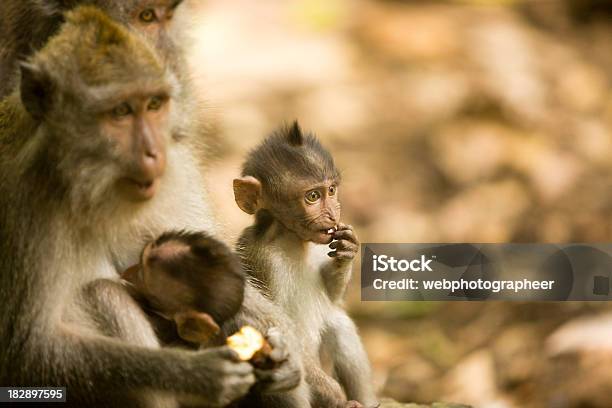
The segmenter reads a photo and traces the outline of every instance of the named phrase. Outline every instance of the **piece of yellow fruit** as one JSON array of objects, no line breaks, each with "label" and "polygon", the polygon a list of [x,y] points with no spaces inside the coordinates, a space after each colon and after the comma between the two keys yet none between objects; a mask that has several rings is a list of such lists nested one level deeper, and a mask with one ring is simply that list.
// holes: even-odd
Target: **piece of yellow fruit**
[{"label": "piece of yellow fruit", "polygon": [[264,344],[264,338],[260,332],[251,326],[243,326],[237,333],[227,338],[227,345],[236,352],[241,360],[246,361],[250,360],[256,352],[262,348]]}]

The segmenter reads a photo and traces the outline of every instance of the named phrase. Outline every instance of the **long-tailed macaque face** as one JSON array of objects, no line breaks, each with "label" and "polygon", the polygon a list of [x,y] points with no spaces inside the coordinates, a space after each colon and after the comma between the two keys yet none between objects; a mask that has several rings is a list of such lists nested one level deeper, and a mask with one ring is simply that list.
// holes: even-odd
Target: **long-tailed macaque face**
[{"label": "long-tailed macaque face", "polygon": [[176,10],[183,0],[53,0],[48,2],[47,7],[57,12],[64,12],[75,7],[80,4],[90,4],[100,8],[115,20],[127,25],[144,34],[155,47],[162,44],[167,40],[168,32]]},{"label": "long-tailed macaque face", "polygon": [[157,93],[138,93],[126,95],[125,99],[121,100],[109,111],[104,111],[100,119],[102,136],[113,142],[116,151],[126,164],[124,171],[124,175],[117,181],[119,189],[124,197],[131,200],[146,200],[152,198],[158,189],[159,179],[163,176],[166,164],[166,155],[168,108],[169,95],[161,91]]},{"label": "long-tailed macaque face", "polygon": [[66,14],[67,23],[62,26],[63,34],[52,38],[48,45],[22,67],[21,98],[25,108],[39,125],[46,129],[46,153],[56,159],[59,178],[67,185],[81,190],[74,195],[84,194],[82,202],[95,203],[114,200],[143,201],[154,197],[165,169],[167,144],[171,141],[170,116],[170,102],[174,89],[175,80],[150,46],[95,8],[84,6]]},{"label": "long-tailed macaque face", "polygon": [[[327,244],[331,242],[334,233],[340,219],[341,207],[338,198],[338,180],[327,180],[314,184],[310,184],[306,182],[297,183],[297,187],[303,187],[297,191],[302,193],[298,200],[300,202],[303,213],[302,217],[294,218],[295,222],[293,230],[299,234],[303,239],[323,244]],[[289,220],[283,222],[287,224]]]},{"label": "long-tailed macaque face", "polygon": [[234,190],[236,202],[243,211],[253,215],[260,210],[267,210],[287,228],[297,234],[302,240],[322,244],[328,244],[333,240],[335,231],[340,220],[340,203],[338,197],[340,176],[330,155],[311,134],[304,136],[296,121],[292,127],[280,131],[267,138],[263,143],[250,153],[244,168],[243,177],[234,180]]},{"label": "long-tailed macaque face", "polygon": [[[176,9],[184,0],[131,0],[130,7],[127,11],[122,11],[127,14],[128,19],[127,24],[145,35],[148,40],[159,50],[165,55],[171,51],[169,47],[174,45],[169,39],[169,31]],[[110,0],[97,0],[103,3]],[[125,16],[116,16],[120,18]],[[168,57],[168,55],[163,56]]]},{"label": "long-tailed macaque face", "polygon": [[264,187],[260,181],[252,177],[244,177],[234,180],[234,187],[236,200],[242,210],[248,213],[253,213],[263,209],[270,211],[284,226],[298,235],[302,240],[322,244],[328,244],[332,241],[340,219],[341,207],[338,197],[338,180],[324,180],[316,183],[310,180],[294,180],[290,185],[285,186],[283,195],[279,197],[273,196],[265,191]]}]

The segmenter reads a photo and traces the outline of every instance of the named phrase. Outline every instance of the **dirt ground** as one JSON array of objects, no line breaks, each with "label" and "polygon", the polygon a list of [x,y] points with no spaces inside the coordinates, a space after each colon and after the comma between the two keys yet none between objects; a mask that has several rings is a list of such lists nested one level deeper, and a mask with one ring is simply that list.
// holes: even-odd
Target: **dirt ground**
[{"label": "dirt ground", "polygon": [[[190,4],[195,19],[191,57],[195,81],[207,103],[211,135],[210,187],[229,243],[252,221],[234,203],[231,187],[245,153],[277,126],[297,118],[330,148],[343,172],[341,191],[344,219],[354,225],[362,242],[606,242],[612,239],[612,51],[612,15],[608,1],[478,1],[272,0],[209,0]],[[376,382],[382,395],[410,402],[457,401],[480,407],[612,407],[612,308],[606,303],[429,303],[421,302],[387,303],[359,302],[359,277],[356,273],[346,302],[360,329],[375,370]]]}]

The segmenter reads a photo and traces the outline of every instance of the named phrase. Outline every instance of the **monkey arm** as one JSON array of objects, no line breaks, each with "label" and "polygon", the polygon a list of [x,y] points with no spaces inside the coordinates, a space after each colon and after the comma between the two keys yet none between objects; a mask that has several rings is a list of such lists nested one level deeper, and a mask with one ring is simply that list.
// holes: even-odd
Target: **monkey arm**
[{"label": "monkey arm", "polygon": [[135,303],[120,284],[109,280],[101,279],[86,285],[77,304],[71,304],[69,309],[81,311],[74,314],[67,314],[59,321],[50,321],[55,316],[41,314],[29,321],[21,321],[20,325],[27,324],[27,336],[22,337],[20,344],[10,348],[3,363],[13,370],[5,370],[0,365],[0,383],[18,386],[67,386],[68,401],[74,406],[128,406],[137,405],[132,400],[153,398],[152,391],[162,391],[169,396],[192,395],[210,405],[221,405],[244,395],[255,381],[250,364],[238,362],[236,354],[227,348],[213,348],[199,352],[176,349],[159,349],[150,326]]},{"label": "monkey arm", "polygon": [[332,251],[327,254],[333,259],[324,264],[321,269],[321,275],[328,295],[333,303],[338,303],[342,300],[351,276],[353,260],[358,251],[359,245],[359,241],[351,225],[339,223],[338,228],[333,236],[334,240],[329,246]]},{"label": "monkey arm", "polygon": [[[197,396],[207,403],[216,404],[225,404],[245,394],[254,381],[250,364],[237,362],[237,357],[233,351],[225,347],[196,352],[176,349],[155,349],[128,344],[120,340],[93,334],[84,334],[82,328],[71,325],[61,324],[55,332],[40,337],[30,346],[34,346],[29,355],[45,355],[44,360],[50,364],[47,368],[36,367],[32,372],[43,373],[40,378],[31,378],[32,383],[43,384],[47,386],[66,386],[69,400],[76,395],[82,396],[78,400],[87,400],[90,395],[104,395],[105,392],[125,394],[139,390],[154,390],[167,391],[173,394],[188,394]],[[237,387],[230,383],[238,381]]]},{"label": "monkey arm", "polygon": [[320,271],[326,291],[331,301],[337,304],[341,302],[343,298],[352,274],[352,261],[333,259],[323,265]]},{"label": "monkey arm", "polygon": [[278,355],[280,364],[278,368],[259,373],[260,382],[259,387],[264,393],[275,393],[287,391],[296,388],[302,381],[302,367],[298,342],[294,335],[295,331],[290,321],[283,311],[259,292],[249,280],[245,286],[243,307],[236,317],[222,327],[224,334],[231,335],[245,325],[251,325],[268,336],[274,348],[271,356]]},{"label": "monkey arm", "polygon": [[312,405],[318,407],[336,407],[342,404],[346,399],[339,383],[334,378],[329,375],[314,361],[306,361],[306,379],[310,387],[312,398]]}]

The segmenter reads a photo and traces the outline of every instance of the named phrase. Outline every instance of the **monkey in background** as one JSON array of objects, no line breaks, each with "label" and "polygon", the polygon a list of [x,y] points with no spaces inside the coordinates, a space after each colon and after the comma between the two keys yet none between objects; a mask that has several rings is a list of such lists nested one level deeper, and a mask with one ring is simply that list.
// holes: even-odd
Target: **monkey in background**
[{"label": "monkey in background", "polygon": [[165,233],[145,246],[139,264],[126,270],[122,276],[132,294],[153,317],[161,318],[162,322],[155,325],[161,340],[167,344],[178,343],[181,339],[190,343],[204,346],[209,345],[220,334],[220,326],[238,313],[243,301],[245,278],[239,259],[226,245],[203,232],[172,231]]},{"label": "monkey in background", "polygon": [[177,8],[184,0],[1,0],[0,5],[0,99],[9,94],[14,88],[18,80],[19,72],[19,61],[23,61],[46,44],[49,38],[57,32],[64,20],[64,13],[80,5],[94,5],[104,11],[117,22],[133,28],[144,35],[147,39],[173,67],[175,71],[183,70],[182,66],[183,62],[176,43],[177,33],[172,30],[172,22]]},{"label": "monkey in background", "polygon": [[[255,215],[255,223],[243,232],[236,246],[247,271],[260,286],[262,291],[284,310],[294,322],[302,342],[307,382],[311,386],[313,407],[360,406],[374,407],[378,405],[371,381],[370,365],[354,324],[342,307],[342,297],[349,281],[353,259],[357,252],[359,242],[351,227],[340,223],[340,203],[338,199],[340,176],[331,156],[311,133],[304,135],[297,122],[290,127],[277,131],[249,153],[242,170],[242,177],[234,180],[234,193],[237,204],[244,212]],[[322,371],[318,355],[323,348],[331,356],[335,375],[342,386],[346,397],[338,390],[337,383]]]}]

